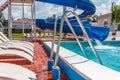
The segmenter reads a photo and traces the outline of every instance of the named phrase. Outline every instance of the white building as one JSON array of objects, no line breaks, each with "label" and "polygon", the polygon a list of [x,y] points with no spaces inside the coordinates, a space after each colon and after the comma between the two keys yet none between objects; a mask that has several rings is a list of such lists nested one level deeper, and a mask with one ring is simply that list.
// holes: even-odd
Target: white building
[{"label": "white building", "polygon": [[31,29],[32,28],[31,24],[32,26],[32,19],[24,18],[26,19],[19,19],[15,21],[13,21],[13,28],[18,29],[23,29],[23,23],[24,25],[24,29]]},{"label": "white building", "polygon": [[98,19],[97,24],[100,26],[106,26],[106,25],[110,27],[111,30],[120,30],[120,24],[119,22],[117,27],[114,21],[113,25],[111,25],[111,19],[112,13],[107,13],[109,14],[106,14],[98,16]]},{"label": "white building", "polygon": [[109,14],[106,14],[98,16],[98,21],[97,22],[99,26],[109,26],[112,31],[113,29],[113,27],[111,25],[111,17],[112,13],[107,13]]}]

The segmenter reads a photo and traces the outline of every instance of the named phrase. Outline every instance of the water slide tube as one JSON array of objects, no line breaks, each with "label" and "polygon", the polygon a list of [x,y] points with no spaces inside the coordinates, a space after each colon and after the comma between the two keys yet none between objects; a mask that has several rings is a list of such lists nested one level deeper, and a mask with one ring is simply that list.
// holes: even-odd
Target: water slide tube
[{"label": "water slide tube", "polygon": [[[96,9],[93,3],[89,0],[35,0],[38,1],[49,3],[60,5],[64,6],[73,7],[73,8],[77,7],[77,9],[82,9],[83,11],[83,13],[79,15],[80,18],[84,18],[89,15],[93,15],[94,14]],[[109,33],[109,29],[108,27],[100,26],[90,26],[92,25],[88,22],[82,22],[84,27],[85,27],[85,28],[87,32],[89,37],[93,40],[95,40],[104,41],[107,37]],[[53,19],[36,19],[36,26],[41,28],[44,29],[53,29],[54,23],[55,20]],[[83,33],[79,26],[78,27],[78,23],[74,20],[70,20],[72,21],[70,21],[77,35],[83,35]],[[65,21],[64,24],[63,32],[67,33],[71,33],[71,32],[67,24],[66,23]],[[58,29],[59,31],[59,28],[60,24],[58,23],[57,31]],[[71,19],[75,18],[73,17],[71,17]]]},{"label": "water slide tube", "polygon": [[[96,40],[103,41],[106,39],[109,34],[109,27],[105,26],[93,26],[89,23],[91,22],[82,22],[83,25],[88,34],[88,35],[92,40]],[[53,30],[54,26],[53,28],[54,24],[54,19],[36,19],[36,26],[41,28],[44,29],[48,29]],[[75,31],[77,35],[81,35],[82,37],[83,33],[81,29],[76,21],[74,22],[75,21],[70,21],[72,25],[72,26]],[[66,33],[72,33],[70,29],[66,23],[64,22],[63,32]],[[58,24],[57,29],[58,31],[60,27],[59,28],[60,24],[58,22],[57,26]]]}]

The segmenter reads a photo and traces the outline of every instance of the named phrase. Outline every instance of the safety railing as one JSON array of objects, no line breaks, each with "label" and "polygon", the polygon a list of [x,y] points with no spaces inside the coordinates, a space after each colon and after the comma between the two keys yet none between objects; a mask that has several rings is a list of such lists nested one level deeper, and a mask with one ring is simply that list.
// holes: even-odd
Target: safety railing
[{"label": "safety railing", "polygon": [[[53,55],[53,51],[54,47],[55,37],[57,25],[57,21],[60,20],[61,17],[60,17],[56,18],[56,19],[54,23],[54,31],[53,35],[52,44],[50,56],[50,60],[52,60]],[[74,35],[75,38],[80,48],[86,57],[88,58],[88,57],[81,44],[75,32],[67,18],[65,18],[65,19],[71,30]],[[57,47],[56,57],[58,53],[59,52]],[[56,61],[57,63],[56,59],[55,62],[56,60],[55,65],[57,65]],[[59,42],[58,40],[58,45],[60,45]],[[61,31],[60,35],[62,33]],[[64,23],[64,20],[63,21]],[[62,26],[62,25],[61,24],[61,26]],[[58,59],[58,58],[57,57],[57,59]]]},{"label": "safety railing", "polygon": [[88,56],[80,42],[74,30],[75,29],[73,29],[71,24],[67,18],[68,17],[65,17],[65,21],[66,21],[69,27],[75,38],[80,48],[84,54],[86,58],[87,57],[88,59]]},{"label": "safety railing", "polygon": [[82,29],[83,33],[87,38],[87,40],[94,54],[98,60],[101,65],[102,63],[102,62],[99,55],[96,51],[93,45],[92,44],[92,43],[84,27],[81,22],[81,20],[80,20],[78,15],[74,12],[70,11],[67,11],[74,15],[78,23],[80,28]]},{"label": "safety railing", "polygon": [[56,32],[57,25],[57,21],[62,17],[60,16],[56,18],[54,24],[54,30],[53,34],[52,45],[50,55],[50,60],[52,60],[53,54],[54,45]]},{"label": "safety railing", "polygon": [[[59,35],[60,33],[57,46],[56,54],[55,63],[54,67],[57,66],[58,59],[59,55],[59,51],[61,38],[62,34],[61,36],[62,33],[64,21],[66,21],[69,27],[74,35],[74,37],[75,37],[78,44],[83,52],[87,58],[88,58],[88,57],[82,46],[79,41],[74,30],[75,29],[73,29],[71,24],[67,18],[67,14],[69,14],[70,16],[70,14],[74,15],[80,27],[83,32],[83,33],[86,37],[89,44],[96,58],[99,62],[101,65],[102,63],[102,62],[99,55],[98,54],[95,49],[94,46],[93,46],[91,41],[88,35],[81,22],[78,15],[74,12],[70,11],[67,11],[62,15],[60,25],[60,30]],[[56,25],[57,25],[57,24],[56,23]]]}]

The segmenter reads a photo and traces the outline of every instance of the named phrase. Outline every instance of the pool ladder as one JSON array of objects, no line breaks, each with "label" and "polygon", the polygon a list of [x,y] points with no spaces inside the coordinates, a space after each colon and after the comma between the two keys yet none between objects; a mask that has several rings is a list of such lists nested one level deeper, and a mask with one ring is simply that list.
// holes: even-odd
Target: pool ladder
[{"label": "pool ladder", "polygon": [[57,18],[55,21],[54,27],[54,31],[52,45],[50,59],[52,59],[53,53],[54,44],[56,31],[57,23],[58,20],[61,19],[60,26],[59,36],[57,46],[56,55],[54,68],[55,66],[56,68],[59,56],[59,52],[61,39],[63,28],[63,24],[65,20],[68,25],[70,29],[74,35],[75,38],[79,46],[86,57],[88,58],[88,56],[81,44],[73,28],[72,27],[72,26],[67,17],[67,15],[72,15],[70,14],[74,15],[80,27],[83,32],[83,33],[86,37],[89,44],[96,58],[99,62],[101,65],[102,63],[102,62],[98,54],[92,44],[92,42],[91,42],[89,37],[85,29],[82,24],[80,19],[79,18],[79,17],[75,12],[71,11],[66,11],[62,16]]}]

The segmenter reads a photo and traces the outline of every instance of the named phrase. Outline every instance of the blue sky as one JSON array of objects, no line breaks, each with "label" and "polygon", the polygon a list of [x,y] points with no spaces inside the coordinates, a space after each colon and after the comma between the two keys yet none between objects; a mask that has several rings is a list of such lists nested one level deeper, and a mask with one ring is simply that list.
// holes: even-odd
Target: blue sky
[{"label": "blue sky", "polygon": [[94,3],[96,7],[96,9],[97,9],[95,14],[99,15],[100,13],[105,14],[111,12],[111,3],[114,2],[118,5],[120,5],[120,0],[92,0]]},{"label": "blue sky", "polygon": [[[39,18],[47,18],[48,16],[52,16],[54,14],[58,15],[57,16],[62,14],[62,7],[60,6],[55,5],[51,4],[44,3],[38,2],[36,2],[36,17]],[[116,2],[117,5],[120,5],[120,0],[92,0],[94,3],[96,7],[96,13],[95,14],[99,15],[100,13],[104,14],[109,13],[111,8],[111,4],[112,2]],[[16,19],[20,18],[22,13],[21,8],[19,7],[13,7],[12,12],[13,18]],[[31,16],[30,11],[31,11],[30,7],[25,7],[25,17],[30,18]],[[3,11],[5,12],[3,12],[6,18],[7,18],[8,13],[7,15],[7,10],[7,9]],[[0,0],[0,4],[2,4],[7,0]],[[80,13],[82,11],[77,11],[77,13]]]}]

